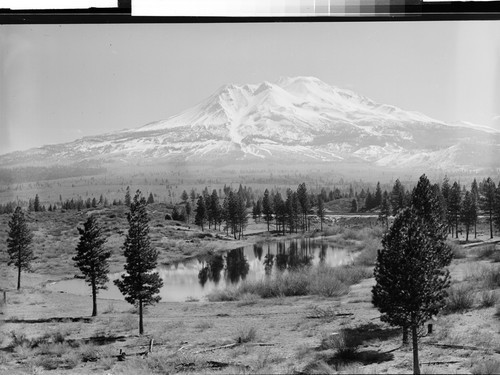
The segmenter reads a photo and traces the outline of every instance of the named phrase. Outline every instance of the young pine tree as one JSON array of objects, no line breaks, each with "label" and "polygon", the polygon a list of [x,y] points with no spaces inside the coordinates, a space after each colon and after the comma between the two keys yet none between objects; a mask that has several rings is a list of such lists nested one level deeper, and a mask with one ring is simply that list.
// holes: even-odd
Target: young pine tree
[{"label": "young pine tree", "polygon": [[148,197],[147,202],[149,204],[153,204],[154,202],[154,198],[152,193],[150,193]]},{"label": "young pine tree", "polygon": [[126,206],[130,206],[131,202],[130,188],[128,185],[126,189],[125,200],[125,204]]},{"label": "young pine tree", "polygon": [[84,224],[84,228],[77,228],[81,238],[76,249],[77,255],[72,258],[76,265],[84,275],[86,282],[91,286],[92,290],[93,303],[92,316],[97,316],[97,296],[99,289],[107,289],[106,283],[109,281],[108,275],[109,271],[109,259],[111,255],[111,251],[103,249],[106,240],[95,217],[91,215]]},{"label": "young pine tree", "polygon": [[19,290],[21,286],[21,270],[31,271],[31,262],[34,258],[33,250],[30,247],[33,237],[21,208],[17,207],[12,215],[11,220],[8,224],[9,227],[7,243],[7,247],[9,258],[8,265],[14,265],[18,270],[17,290]]},{"label": "young pine tree", "polygon": [[382,242],[383,249],[378,251],[377,260],[374,272],[376,283],[372,290],[372,302],[381,311],[381,320],[395,326],[411,329],[413,346],[413,362],[414,374],[420,374],[418,354],[418,329],[444,306],[445,290],[449,285],[449,271],[444,268],[451,263],[452,252],[445,242],[447,231],[444,224],[439,225],[431,220],[424,220],[412,206],[404,209],[398,213],[391,228],[384,236]]},{"label": "young pine tree", "polygon": [[161,298],[158,294],[163,284],[163,282],[158,272],[151,272],[156,268],[158,253],[151,245],[149,235],[149,220],[146,209],[147,202],[138,189],[130,206],[130,211],[127,215],[127,219],[129,224],[129,230],[123,246],[126,263],[124,266],[126,273],[121,276],[120,280],[114,280],[120,291],[125,297],[126,301],[137,306],[139,310],[139,334],[144,334],[143,319],[143,307],[158,302]]}]

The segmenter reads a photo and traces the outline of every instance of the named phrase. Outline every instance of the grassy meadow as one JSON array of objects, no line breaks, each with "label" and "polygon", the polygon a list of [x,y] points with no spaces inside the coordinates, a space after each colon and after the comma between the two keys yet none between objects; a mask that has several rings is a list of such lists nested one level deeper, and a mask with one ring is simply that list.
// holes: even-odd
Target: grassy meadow
[{"label": "grassy meadow", "polygon": [[[52,292],[43,286],[48,282],[73,277],[78,273],[71,260],[78,240],[77,229],[91,212],[97,216],[108,238],[106,246],[112,250],[111,272],[121,271],[124,263],[121,247],[127,229],[126,206],[113,206],[109,208],[29,213],[28,217],[35,236],[33,242],[36,258],[32,273],[22,273],[22,291],[15,291],[15,268],[6,266],[6,231],[0,231],[0,242],[2,289],[7,290],[5,302],[1,299],[0,373],[21,374],[143,374],[186,373],[246,374],[253,373],[412,373],[412,346],[402,346],[401,331],[380,321],[380,312],[371,304],[371,289],[374,284],[373,268],[384,230],[371,219],[355,217],[328,223],[320,234],[315,226],[309,236],[322,236],[336,247],[347,249],[355,255],[353,264],[338,267],[314,266],[261,281],[247,282],[212,293],[206,300],[188,300],[184,302],[164,302],[148,307],[145,316],[145,335],[138,336],[138,315],[134,307],[124,301],[98,299],[99,315],[91,319],[91,297]],[[482,222],[475,244],[463,244],[463,238],[449,241],[455,255],[450,268],[452,281],[445,309],[433,322],[433,333],[421,332],[420,357],[422,373],[491,374],[500,372],[500,248],[498,243],[487,243],[486,226]],[[258,242],[273,241],[284,238],[266,232],[266,223],[250,220],[244,240],[235,240],[214,229],[203,232],[196,226],[165,219],[166,206],[161,202],[149,205],[152,244],[160,251],[159,263],[169,264],[212,251],[231,249]],[[0,215],[0,227],[6,228],[11,215]],[[286,237],[305,236],[300,232]]]}]

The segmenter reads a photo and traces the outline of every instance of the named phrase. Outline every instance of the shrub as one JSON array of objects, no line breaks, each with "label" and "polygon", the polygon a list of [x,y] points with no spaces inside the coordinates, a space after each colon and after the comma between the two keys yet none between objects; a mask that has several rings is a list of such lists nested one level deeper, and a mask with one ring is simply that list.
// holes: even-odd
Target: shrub
[{"label": "shrub", "polygon": [[491,291],[483,291],[481,294],[480,299],[481,297],[480,303],[480,307],[482,307],[486,308],[494,306],[498,300],[498,296],[495,292]]},{"label": "shrub", "polygon": [[485,272],[483,282],[485,287],[489,289],[495,289],[499,287],[500,287],[500,268],[498,267],[489,267]]},{"label": "shrub", "polygon": [[251,342],[255,340],[257,335],[257,330],[253,326],[251,327],[242,327],[238,330],[236,338],[237,343],[246,343]]},{"label": "shrub", "polygon": [[364,267],[349,265],[337,267],[321,266],[292,271],[281,273],[272,278],[266,278],[262,280],[253,282],[244,282],[237,288],[231,287],[221,290],[215,291],[208,295],[208,300],[212,302],[221,301],[231,301],[242,300],[244,294],[257,295],[263,298],[273,298],[287,296],[320,295],[328,297],[346,295],[349,290],[349,286],[355,284],[368,277],[372,276],[372,271]]},{"label": "shrub", "polygon": [[237,290],[231,287],[227,287],[229,288],[219,290],[215,290],[215,291],[210,293],[207,297],[208,301],[213,302],[215,302],[236,301],[238,299],[238,295]]},{"label": "shrub", "polygon": [[448,291],[448,296],[446,299],[446,304],[444,310],[445,313],[452,313],[464,311],[471,308],[474,302],[474,294],[472,289],[470,285],[460,285],[451,287]]},{"label": "shrub", "polygon": [[472,368],[471,373],[475,375],[484,374],[499,374],[500,372],[500,361],[496,360],[491,360],[480,363]]},{"label": "shrub", "polygon": [[492,245],[487,245],[483,247],[480,247],[477,251],[477,257],[480,259],[491,259],[497,252],[495,249],[495,244],[490,244]]},{"label": "shrub", "polygon": [[358,347],[359,343],[343,329],[339,333],[331,334],[323,337],[322,341],[320,345],[320,349],[325,350],[332,349],[335,351],[334,358],[337,361],[344,362],[348,362],[356,360],[358,353]]},{"label": "shrub", "polygon": [[464,248],[455,242],[450,241],[446,241],[447,245],[451,248],[453,254],[453,258],[456,259],[461,259],[466,258],[466,254]]}]

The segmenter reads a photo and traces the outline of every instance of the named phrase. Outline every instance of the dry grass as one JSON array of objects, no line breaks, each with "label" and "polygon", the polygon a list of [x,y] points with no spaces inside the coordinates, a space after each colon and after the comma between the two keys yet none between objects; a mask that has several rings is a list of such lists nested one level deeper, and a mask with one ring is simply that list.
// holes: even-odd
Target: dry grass
[{"label": "dry grass", "polygon": [[[248,301],[249,296],[259,296],[262,298],[274,298],[284,296],[293,296],[316,295],[327,297],[341,296],[347,294],[349,290],[349,286],[358,283],[362,280],[371,276],[372,272],[363,266],[348,266],[330,267],[326,266],[312,267],[294,271],[279,274],[271,278],[253,282],[244,282],[238,288],[230,287],[222,290],[218,290],[208,295],[208,300],[212,302],[229,301]],[[254,297],[250,297],[250,303],[255,303]]]},{"label": "dry grass", "polygon": [[444,312],[449,314],[459,312],[465,311],[472,308],[474,301],[475,294],[473,289],[471,285],[464,283],[464,284],[453,286],[448,290],[448,295],[446,299],[446,304],[444,310]]},{"label": "dry grass", "polygon": [[487,360],[483,362],[476,365],[471,369],[471,373],[474,375],[486,374],[499,374],[500,372],[500,361],[496,360]]}]

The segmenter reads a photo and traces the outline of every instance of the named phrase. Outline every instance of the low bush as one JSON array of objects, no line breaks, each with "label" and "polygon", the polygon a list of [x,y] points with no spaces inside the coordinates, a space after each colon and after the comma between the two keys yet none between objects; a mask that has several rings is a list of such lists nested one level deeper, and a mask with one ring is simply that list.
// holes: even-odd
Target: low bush
[{"label": "low bush", "polygon": [[500,372],[500,361],[496,360],[487,360],[477,365],[472,368],[471,372],[473,375],[486,374],[499,374]]},{"label": "low bush", "polygon": [[251,342],[255,340],[257,336],[257,331],[255,327],[251,326],[252,327],[240,327],[237,333],[236,338],[236,342],[241,343],[246,343]]},{"label": "low bush", "polygon": [[453,286],[448,290],[448,295],[446,299],[446,304],[444,310],[445,313],[450,313],[461,312],[469,309],[473,306],[474,302],[474,294],[473,290],[471,286],[467,284],[463,285]]},{"label": "low bush", "polygon": [[451,248],[453,254],[453,258],[456,259],[461,259],[466,258],[466,253],[463,247],[456,243],[457,242],[447,241],[447,245]]},{"label": "low bush", "polygon": [[372,271],[364,267],[348,265],[336,267],[321,266],[292,271],[281,273],[271,278],[266,278],[262,280],[253,282],[244,282],[238,288],[229,287],[222,290],[218,290],[208,295],[208,300],[212,302],[221,301],[232,301],[241,300],[245,294],[256,295],[262,298],[273,298],[287,296],[320,295],[327,297],[346,295],[349,290],[349,286],[358,283],[362,280],[372,276]]},{"label": "low bush", "polygon": [[483,283],[485,288],[491,289],[495,289],[500,287],[500,267],[490,267],[485,271],[484,276]]},{"label": "low bush", "polygon": [[497,252],[495,249],[495,244],[488,244],[490,245],[483,246],[478,249],[477,250],[476,255],[477,253],[477,258],[482,259],[491,259]]},{"label": "low bush", "polygon": [[324,336],[320,345],[320,349],[325,350],[333,349],[335,351],[334,358],[335,362],[340,362],[347,363],[356,360],[358,356],[358,348],[359,344],[358,340],[349,335],[346,331],[342,329],[339,333],[332,334]]},{"label": "low bush", "polygon": [[497,294],[493,291],[483,291],[480,296],[480,307],[486,308],[494,306],[498,300],[499,299]]},{"label": "low bush", "polygon": [[207,297],[208,301],[213,302],[217,302],[234,301],[238,300],[239,296],[237,291],[236,289],[231,287],[227,287],[226,289],[216,290],[210,293]]}]

